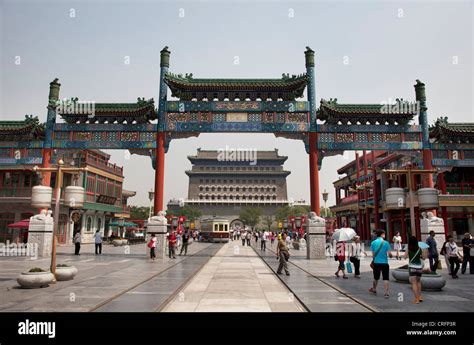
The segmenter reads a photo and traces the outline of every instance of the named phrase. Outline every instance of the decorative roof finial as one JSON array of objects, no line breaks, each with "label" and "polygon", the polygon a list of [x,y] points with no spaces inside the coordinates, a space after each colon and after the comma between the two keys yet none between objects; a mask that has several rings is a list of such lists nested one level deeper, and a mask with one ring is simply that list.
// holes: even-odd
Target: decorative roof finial
[{"label": "decorative roof finial", "polygon": [[315,66],[314,57],[315,52],[308,46],[307,45],[305,53],[306,67],[313,67]]},{"label": "decorative roof finial", "polygon": [[165,46],[160,52],[160,67],[169,67],[170,50],[169,52],[168,47],[169,46]]}]

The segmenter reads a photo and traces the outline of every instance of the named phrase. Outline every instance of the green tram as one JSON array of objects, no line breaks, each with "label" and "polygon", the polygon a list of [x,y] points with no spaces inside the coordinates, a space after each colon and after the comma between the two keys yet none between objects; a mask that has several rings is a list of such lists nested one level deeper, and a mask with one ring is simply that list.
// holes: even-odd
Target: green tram
[{"label": "green tram", "polygon": [[201,234],[206,241],[213,242],[229,242],[229,234],[230,224],[227,219],[223,218],[213,217],[215,218],[210,218],[201,220]]}]

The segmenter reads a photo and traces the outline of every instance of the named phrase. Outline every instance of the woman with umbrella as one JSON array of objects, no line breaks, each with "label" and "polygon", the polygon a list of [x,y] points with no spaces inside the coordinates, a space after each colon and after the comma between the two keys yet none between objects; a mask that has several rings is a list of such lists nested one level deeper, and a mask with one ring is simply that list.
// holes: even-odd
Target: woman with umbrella
[{"label": "woman with umbrella", "polygon": [[345,248],[346,242],[352,240],[356,236],[356,232],[351,228],[342,228],[336,230],[333,235],[333,241],[336,241],[336,249],[335,260],[339,262],[338,270],[335,273],[336,277],[339,278],[339,272],[342,271],[343,279],[347,279],[345,272],[345,261],[346,257]]}]

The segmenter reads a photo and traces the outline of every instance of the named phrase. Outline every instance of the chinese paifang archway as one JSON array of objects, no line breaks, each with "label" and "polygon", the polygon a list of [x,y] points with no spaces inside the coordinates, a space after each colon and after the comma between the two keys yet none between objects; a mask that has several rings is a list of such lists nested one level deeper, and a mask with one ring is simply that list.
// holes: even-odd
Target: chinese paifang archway
[{"label": "chinese paifang archway", "polygon": [[[46,123],[42,124],[35,117],[28,117],[23,121],[0,121],[0,149],[9,149],[9,155],[2,154],[0,164],[37,164],[48,168],[52,163],[52,150],[115,149],[127,149],[134,153],[151,156],[155,172],[155,192],[154,209],[156,214],[163,209],[164,170],[165,156],[171,140],[195,136],[201,133],[272,133],[276,136],[303,141],[309,157],[311,209],[319,215],[320,205],[318,171],[325,156],[341,154],[346,150],[381,150],[394,151],[423,150],[423,169],[452,166],[474,166],[474,144],[473,131],[465,130],[467,124],[450,124],[437,122],[432,132],[437,137],[450,138],[431,143],[428,125],[425,85],[417,80],[414,86],[416,96],[415,109],[402,106],[410,102],[398,101],[396,109],[387,109],[387,105],[375,104],[340,104],[335,100],[321,100],[318,109],[316,99],[315,68],[314,51],[308,47],[305,52],[306,72],[298,75],[283,74],[281,78],[271,79],[199,79],[190,74],[184,75],[169,73],[170,52],[166,47],[161,51],[160,72],[160,89],[157,109],[153,100],[138,99],[136,103],[96,103],[89,109],[76,98],[69,98],[65,107],[59,97],[60,85],[57,79],[51,82]],[[433,187],[433,176],[427,175],[423,182],[424,187]],[[167,88],[177,100],[167,100]],[[51,177],[46,174],[43,183],[49,185]],[[306,89],[307,101],[299,101]],[[58,114],[65,123],[57,123]],[[415,115],[419,115],[417,124],[413,124]]]}]

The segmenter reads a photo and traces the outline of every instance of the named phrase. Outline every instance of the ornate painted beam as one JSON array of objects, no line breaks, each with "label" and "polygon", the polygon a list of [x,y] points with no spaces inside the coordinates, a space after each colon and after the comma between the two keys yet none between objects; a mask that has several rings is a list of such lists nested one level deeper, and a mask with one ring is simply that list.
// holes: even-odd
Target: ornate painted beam
[{"label": "ornate painted beam", "polygon": [[309,112],[309,103],[305,101],[223,101],[167,101],[167,112],[179,112],[181,113],[186,112]]}]

